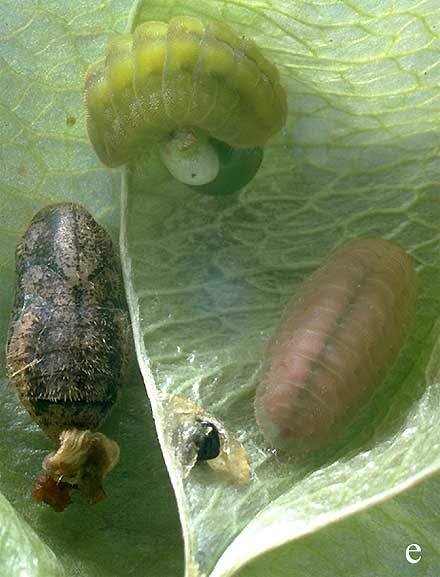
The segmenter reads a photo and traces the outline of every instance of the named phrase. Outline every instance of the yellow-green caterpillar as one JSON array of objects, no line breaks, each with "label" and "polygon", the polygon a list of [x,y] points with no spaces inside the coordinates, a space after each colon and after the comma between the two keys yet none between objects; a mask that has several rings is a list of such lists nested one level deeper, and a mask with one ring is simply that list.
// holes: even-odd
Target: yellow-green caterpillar
[{"label": "yellow-green caterpillar", "polygon": [[263,147],[269,138],[279,131],[286,120],[286,95],[280,84],[277,69],[262,54],[253,41],[236,34],[220,22],[183,15],[172,18],[169,23],[150,21],[140,24],[132,34],[122,34],[112,39],[107,47],[105,60],[98,62],[89,69],[85,84],[88,134],[98,156],[104,164],[113,167],[132,162],[146,155],[152,146],[159,144],[162,161],[179,181],[202,188],[209,183],[208,193],[223,193],[238,189],[253,177],[261,161]]}]

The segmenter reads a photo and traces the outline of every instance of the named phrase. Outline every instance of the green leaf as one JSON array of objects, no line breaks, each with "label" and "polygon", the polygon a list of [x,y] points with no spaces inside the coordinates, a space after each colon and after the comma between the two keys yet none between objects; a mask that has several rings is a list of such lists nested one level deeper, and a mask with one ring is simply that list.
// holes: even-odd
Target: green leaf
[{"label": "green leaf", "polygon": [[[125,173],[127,210],[124,234],[129,298],[132,307],[137,350],[183,520],[190,575],[226,576],[263,553],[286,543],[286,549],[272,552],[268,561],[255,562],[243,574],[286,575],[286,557],[293,563],[299,549],[287,543],[310,534],[315,546],[326,533],[319,530],[337,522],[350,527],[349,516],[388,499],[438,471],[438,406],[437,317],[438,251],[440,204],[434,182],[439,177],[438,88],[438,37],[434,26],[440,22],[440,9],[431,3],[359,2],[198,2],[138,2],[132,15],[131,28],[144,19],[166,19],[181,12],[218,18],[255,40],[278,65],[289,97],[289,117],[284,133],[266,146],[264,162],[255,180],[233,199],[206,198],[175,182],[153,157],[147,169]],[[414,257],[422,283],[417,319],[405,351],[368,411],[342,444],[307,458],[287,460],[266,451],[253,417],[253,398],[262,354],[285,305],[305,277],[342,241],[359,236],[382,236],[400,244]],[[247,487],[229,484],[203,466],[182,480],[172,432],[179,417],[167,404],[171,395],[190,399],[240,438],[250,458],[253,476]],[[320,574],[311,562],[303,574]]]},{"label": "green leaf", "polygon": [[[167,19],[173,14],[187,12],[219,18],[239,32],[252,37],[279,67],[289,98],[289,118],[284,134],[268,145],[259,175],[244,191],[232,198],[202,197],[170,179],[154,157],[143,173],[127,174],[124,181],[123,242],[124,265],[139,363],[151,397],[162,447],[180,510],[187,548],[187,575],[223,577],[237,570],[242,577],[409,575],[415,568],[405,561],[405,546],[415,542],[423,548],[419,574],[435,577],[439,559],[439,493],[438,468],[438,311],[440,203],[436,186],[439,177],[438,92],[440,8],[435,0],[363,0],[330,2],[253,0],[181,2],[142,0],[133,7],[130,24],[141,19]],[[372,235],[384,236],[404,246],[415,258],[422,283],[417,320],[405,353],[347,444],[301,462],[281,460],[265,450],[254,421],[252,404],[259,363],[284,306],[304,278],[344,239]],[[85,134],[82,83],[88,65],[101,57],[109,35],[125,28],[131,3],[126,0],[67,2],[60,0],[0,0],[0,223],[2,278],[0,320],[4,342],[14,282],[14,246],[35,212],[45,204],[65,200],[81,201],[117,239],[120,185],[119,172],[104,169],[96,159]],[[182,576],[181,541],[176,509],[137,369],[132,368],[122,401],[104,428],[121,445],[121,462],[106,480],[107,500],[89,509],[78,501],[60,515],[30,501],[30,486],[51,444],[35,426],[6,383],[0,388],[0,490],[15,508],[0,500],[0,575],[59,576],[103,577]],[[254,476],[248,485],[229,484],[206,466],[197,467],[183,481],[168,434],[174,420],[166,395],[180,395],[197,403],[240,437],[249,455]]]},{"label": "green leaf", "polygon": [[9,577],[20,577],[24,575],[30,575],[37,577],[64,577],[65,574],[62,567],[57,561],[53,553],[15,511],[5,498],[0,494],[0,516],[1,520],[0,533],[0,548],[1,552],[0,563],[0,573]]},{"label": "green leaf", "polygon": [[[119,215],[120,175],[99,165],[85,133],[83,101],[83,78],[89,64],[99,58],[112,31],[122,30],[130,7],[130,2],[75,3],[52,0],[44,2],[1,0],[0,8],[0,221],[2,283],[0,317],[2,345],[4,351],[9,312],[13,297],[15,245],[36,211],[46,204],[68,200],[82,203],[117,238]],[[1,360],[0,413],[1,438],[0,449],[0,490],[15,508],[0,498],[0,575],[7,577],[116,577],[142,574],[147,565],[151,576],[179,575],[182,565],[182,546],[176,507],[154,431],[143,384],[134,365],[128,377],[122,401],[105,426],[109,434],[121,447],[121,462],[104,483],[109,498],[92,508],[84,506],[77,497],[66,513],[59,514],[31,500],[31,486],[45,455],[55,447],[32,422],[5,379],[3,354]]]}]

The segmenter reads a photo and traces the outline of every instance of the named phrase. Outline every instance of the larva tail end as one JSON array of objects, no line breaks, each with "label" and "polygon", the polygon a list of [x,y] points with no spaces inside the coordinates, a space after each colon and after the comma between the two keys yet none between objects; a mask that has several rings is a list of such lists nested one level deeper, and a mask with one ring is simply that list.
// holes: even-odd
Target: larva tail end
[{"label": "larva tail end", "polygon": [[[55,510],[63,510],[71,501],[66,497],[73,486],[79,488],[83,500],[89,504],[94,504],[105,498],[106,494],[102,486],[102,481],[105,476],[118,462],[120,452],[118,444],[101,433],[74,429],[70,429],[62,432],[60,436],[60,446],[57,451],[48,455],[43,462],[43,471],[34,487],[34,499],[49,503]],[[38,490],[37,484],[42,485],[42,489]]]},{"label": "larva tail end", "polygon": [[279,426],[275,423],[273,421],[265,409],[264,405],[258,395],[257,396],[254,405],[255,415],[256,421],[264,437],[265,444],[272,449],[281,450],[285,449],[286,444],[281,435]]},{"label": "larva tail end", "polygon": [[262,433],[267,447],[283,453],[287,452],[302,456],[322,448],[332,439],[332,432],[325,427],[321,430],[316,426],[315,421],[310,414],[304,414],[294,406],[290,406],[288,397],[284,396],[276,398],[264,394],[264,386],[257,393],[254,405],[256,421]]}]

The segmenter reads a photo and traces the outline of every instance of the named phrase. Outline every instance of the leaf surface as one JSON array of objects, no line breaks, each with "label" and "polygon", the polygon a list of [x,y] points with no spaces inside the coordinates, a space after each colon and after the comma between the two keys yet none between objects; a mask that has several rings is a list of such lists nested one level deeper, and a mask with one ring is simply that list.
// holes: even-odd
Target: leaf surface
[{"label": "leaf surface", "polygon": [[[15,245],[37,210],[50,203],[69,201],[81,202],[113,236],[117,247],[119,215],[120,175],[100,165],[87,139],[83,103],[83,78],[89,64],[100,57],[109,36],[125,26],[130,3],[121,1],[72,3],[55,0],[43,2],[1,0],[0,8],[0,220],[2,289],[0,293],[0,318],[2,345],[4,351],[15,277],[14,268]],[[150,576],[177,575],[182,571],[182,551],[180,531],[174,500],[158,446],[144,389],[138,370],[133,366],[128,377],[122,401],[105,425],[105,431],[120,444],[122,460],[104,483],[109,498],[92,508],[84,506],[77,497],[66,513],[56,513],[31,501],[31,486],[45,455],[55,448],[32,421],[5,380],[4,355],[0,359],[3,378],[0,387],[0,422],[2,434],[0,446],[0,489],[15,509],[4,499],[0,500],[0,574],[5,577],[102,577],[141,576],[146,566]]]},{"label": "leaf surface", "polygon": [[[391,574],[407,576],[413,568],[405,560],[405,546],[416,541],[422,548],[421,574],[434,577],[438,561],[438,511],[439,423],[438,308],[440,207],[436,183],[439,177],[439,8],[436,1],[376,0],[326,2],[249,0],[182,2],[140,0],[133,8],[127,0],[74,3],[0,0],[0,222],[2,277],[0,320],[4,343],[14,282],[14,246],[35,212],[47,203],[70,200],[83,203],[117,240],[120,184],[119,172],[106,170],[97,162],[86,136],[81,84],[88,65],[101,57],[110,34],[125,29],[131,7],[130,25],[142,19],[163,19],[184,12],[215,17],[254,39],[278,66],[289,97],[289,118],[284,132],[266,148],[264,163],[256,179],[235,197],[227,199],[201,197],[172,180],[154,157],[142,173],[125,174],[122,248],[138,358],[149,389],[164,454],[175,490],[187,543],[187,575],[260,577]],[[253,397],[263,351],[285,305],[305,277],[344,239],[380,235],[398,243],[414,256],[422,283],[417,319],[405,351],[358,427],[341,445],[305,460],[283,460],[266,451],[253,417]],[[0,489],[13,506],[0,500],[0,573],[14,577],[25,567],[29,576],[133,577],[182,575],[182,553],[176,509],[138,372],[132,368],[122,401],[103,429],[121,444],[121,462],[105,483],[109,498],[91,510],[77,502],[61,516],[30,501],[30,485],[51,445],[32,422],[6,383],[1,386]],[[254,474],[248,486],[227,483],[206,467],[197,467],[183,482],[167,432],[175,415],[169,412],[168,395],[187,397],[217,418],[244,443]]]},{"label": "leaf surface", "polygon": [[[264,163],[254,181],[233,198],[207,198],[174,181],[154,157],[146,170],[126,172],[126,251],[129,261],[129,297],[137,320],[135,333],[138,354],[176,493],[186,534],[188,575],[226,576],[264,552],[309,534],[319,544],[320,529],[336,522],[350,526],[348,516],[385,501],[436,472],[439,465],[437,434],[438,381],[437,340],[438,227],[440,208],[436,186],[439,147],[437,74],[440,9],[430,2],[254,2],[138,2],[132,14],[131,28],[144,19],[161,20],[182,12],[219,19],[253,39],[278,66],[288,94],[289,116],[284,132],[266,147]],[[420,276],[421,288],[417,318],[406,348],[370,407],[341,443],[310,457],[285,459],[266,450],[253,416],[253,398],[264,349],[279,320],[282,309],[306,276],[342,241],[363,236],[382,236],[399,244],[413,256]],[[226,483],[206,467],[200,467],[182,482],[172,437],[167,432],[179,416],[169,410],[167,398],[174,395],[192,400],[240,438],[250,458],[253,477],[246,487]],[[270,555],[271,574],[285,574],[276,565],[285,553],[281,550]],[[244,574],[260,571],[257,560]],[[285,550],[297,551],[295,544]]]}]

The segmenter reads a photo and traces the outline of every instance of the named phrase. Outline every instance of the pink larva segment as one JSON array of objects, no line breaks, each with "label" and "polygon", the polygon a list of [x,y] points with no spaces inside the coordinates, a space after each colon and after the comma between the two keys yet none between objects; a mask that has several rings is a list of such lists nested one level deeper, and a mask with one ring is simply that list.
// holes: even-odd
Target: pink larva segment
[{"label": "pink larva segment", "polygon": [[280,325],[267,351],[256,399],[256,418],[268,442],[278,448],[296,447],[306,450],[318,449],[327,444],[336,437],[341,428],[352,420],[358,411],[372,396],[396,358],[403,344],[414,313],[417,295],[417,276],[409,256],[396,245],[379,238],[354,240],[340,247],[328,261],[307,280],[285,312]]}]

